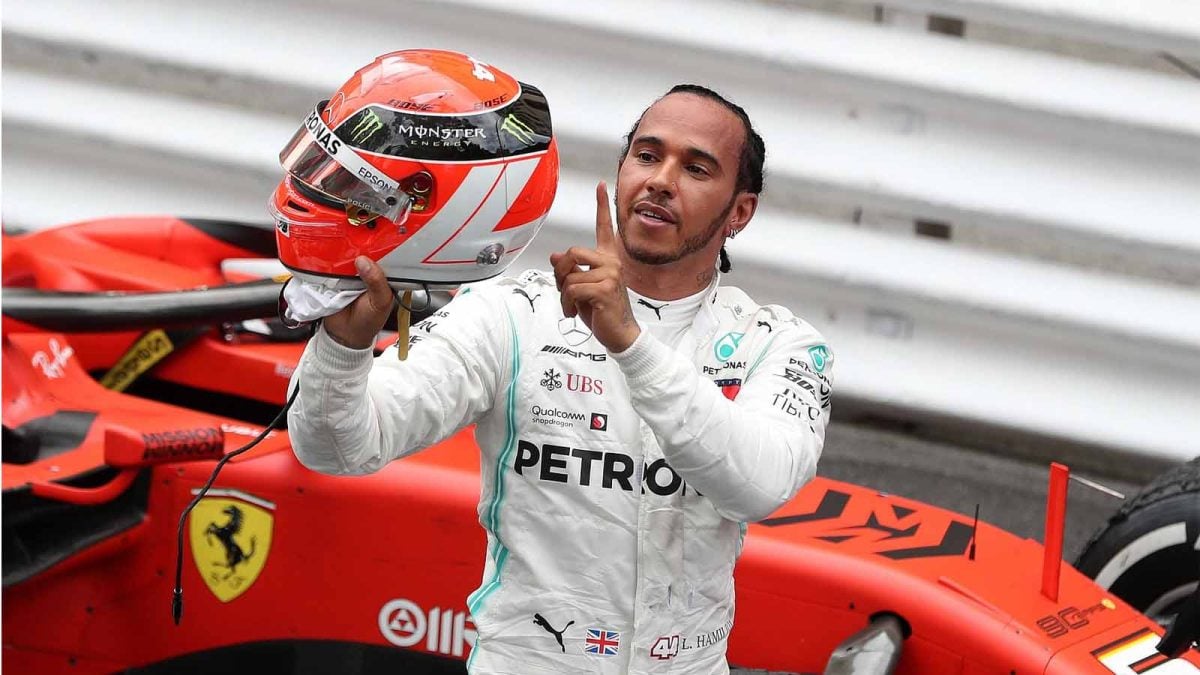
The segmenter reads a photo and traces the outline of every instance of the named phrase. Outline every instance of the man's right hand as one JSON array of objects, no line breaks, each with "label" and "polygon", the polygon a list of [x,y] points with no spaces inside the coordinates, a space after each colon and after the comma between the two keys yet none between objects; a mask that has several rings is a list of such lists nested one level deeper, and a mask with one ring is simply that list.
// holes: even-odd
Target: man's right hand
[{"label": "man's right hand", "polygon": [[393,308],[394,296],[381,267],[366,256],[358,256],[355,261],[359,278],[365,283],[367,290],[346,308],[333,315],[324,318],[323,322],[326,332],[337,342],[347,347],[358,349],[363,349],[373,346],[378,333],[383,329]]}]

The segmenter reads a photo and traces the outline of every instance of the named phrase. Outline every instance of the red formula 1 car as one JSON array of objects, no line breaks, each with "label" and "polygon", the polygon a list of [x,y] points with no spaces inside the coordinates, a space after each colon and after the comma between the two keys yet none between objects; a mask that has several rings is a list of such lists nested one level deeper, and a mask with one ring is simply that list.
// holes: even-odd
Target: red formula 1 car
[{"label": "red formula 1 car", "polygon": [[[475,633],[464,599],[481,579],[485,538],[477,522],[478,454],[469,430],[367,477],[331,477],[304,470],[290,452],[286,430],[265,428],[278,411],[305,338],[270,320],[279,284],[232,271],[248,259],[274,257],[272,230],[219,222],[144,218],[96,221],[4,240],[3,409],[3,665],[6,673],[129,673],[252,672],[287,673],[463,672]],[[1200,651],[1170,660],[1154,651],[1163,630],[1149,618],[1052,555],[1039,544],[961,515],[856,485],[818,478],[771,518],[751,526],[736,573],[738,590],[736,630],[720,625],[701,635],[663,635],[651,653],[664,661],[709,642],[729,639],[728,658],[736,666],[790,672],[887,672],[926,674],[1200,673]],[[262,435],[262,443],[230,462],[183,525],[184,616],[177,627],[170,616],[178,518],[213,470],[214,459]],[[1200,526],[1184,514],[1186,539]]]}]

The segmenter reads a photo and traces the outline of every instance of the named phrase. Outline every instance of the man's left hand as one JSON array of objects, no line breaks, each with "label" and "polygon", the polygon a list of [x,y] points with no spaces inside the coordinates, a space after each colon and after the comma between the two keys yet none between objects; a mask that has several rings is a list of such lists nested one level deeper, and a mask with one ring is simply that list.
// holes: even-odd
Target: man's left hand
[{"label": "man's left hand", "polygon": [[622,353],[637,339],[640,329],[634,317],[623,276],[622,265],[617,252],[617,242],[609,209],[606,185],[602,181],[597,185],[596,248],[572,247],[565,252],[552,254],[550,258],[560,293],[563,312],[566,317],[578,316],[610,353]]}]

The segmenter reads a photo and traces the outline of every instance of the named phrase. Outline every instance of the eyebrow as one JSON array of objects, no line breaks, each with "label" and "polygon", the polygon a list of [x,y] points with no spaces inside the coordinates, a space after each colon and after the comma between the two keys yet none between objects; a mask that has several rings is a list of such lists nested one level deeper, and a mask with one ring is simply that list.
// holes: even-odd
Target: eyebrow
[{"label": "eyebrow", "polygon": [[[697,147],[691,146],[686,149],[687,155],[703,159],[711,163],[718,168],[723,168],[718,159],[712,154]],[[637,137],[633,142],[633,146],[640,145],[651,145],[660,148],[664,147],[666,144],[661,138],[649,135]]]}]

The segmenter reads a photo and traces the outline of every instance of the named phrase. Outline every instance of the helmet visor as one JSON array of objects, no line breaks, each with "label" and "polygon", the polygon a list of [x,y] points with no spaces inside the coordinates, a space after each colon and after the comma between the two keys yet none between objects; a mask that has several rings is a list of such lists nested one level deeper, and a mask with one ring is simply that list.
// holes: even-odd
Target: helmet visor
[{"label": "helmet visor", "polygon": [[403,223],[413,201],[400,187],[398,183],[379,171],[329,129],[321,115],[328,101],[322,101],[306,119],[304,123],[280,153],[280,162],[285,171],[295,178],[336,200],[346,203],[349,211],[366,210],[371,217],[380,216],[397,223]]}]

